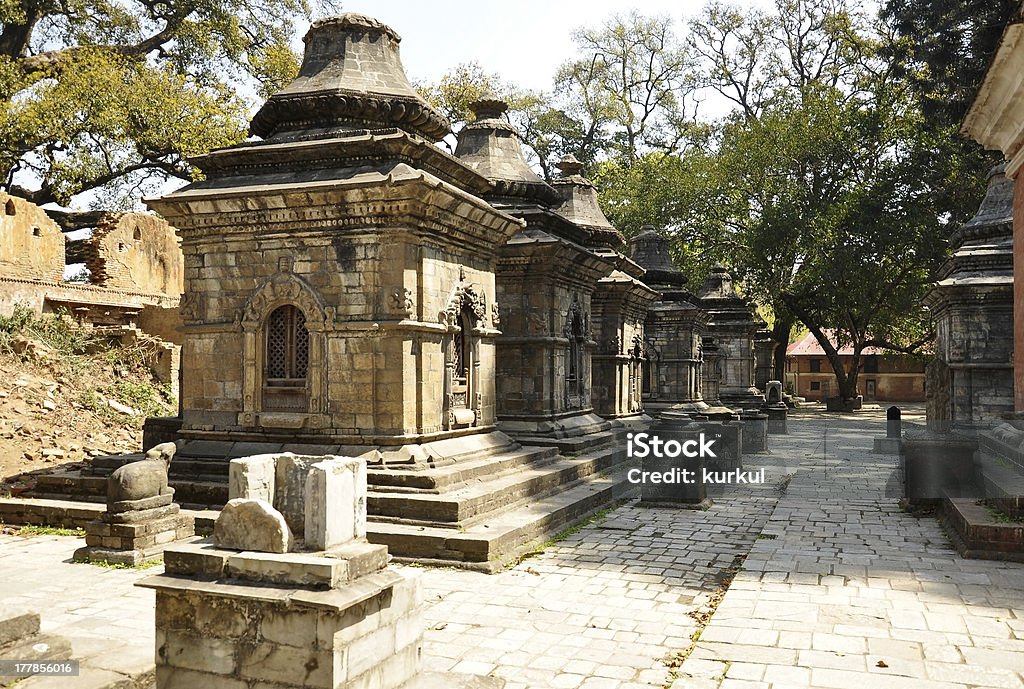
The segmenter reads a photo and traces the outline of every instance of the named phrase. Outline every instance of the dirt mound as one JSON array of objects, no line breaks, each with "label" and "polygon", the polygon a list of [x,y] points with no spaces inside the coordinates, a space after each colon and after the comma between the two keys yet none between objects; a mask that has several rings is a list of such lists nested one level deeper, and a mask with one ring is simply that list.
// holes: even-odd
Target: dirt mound
[{"label": "dirt mound", "polygon": [[0,318],[0,493],[20,493],[31,484],[30,473],[66,464],[86,462],[96,456],[141,450],[141,427],[146,416],[174,414],[177,406],[169,386],[156,382],[137,347],[123,347],[117,339],[106,340],[102,334],[66,321],[56,324],[17,312],[13,318]]}]

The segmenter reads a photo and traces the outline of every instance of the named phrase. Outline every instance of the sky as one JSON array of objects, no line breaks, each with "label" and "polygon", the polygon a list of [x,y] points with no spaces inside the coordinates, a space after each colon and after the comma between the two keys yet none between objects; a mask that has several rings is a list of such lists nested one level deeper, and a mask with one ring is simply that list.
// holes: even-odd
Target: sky
[{"label": "sky", "polygon": [[[548,91],[559,66],[576,54],[572,33],[580,27],[597,27],[614,14],[628,14],[633,8],[646,15],[665,14],[678,22],[682,17],[697,14],[705,0],[647,0],[631,3],[612,0],[474,0],[343,0],[341,11],[363,13],[383,21],[402,37],[400,50],[406,71],[411,80],[435,81],[457,64],[476,61],[489,73],[496,72],[504,79],[522,88]],[[744,0],[734,3],[744,7],[769,8],[773,0]]]}]

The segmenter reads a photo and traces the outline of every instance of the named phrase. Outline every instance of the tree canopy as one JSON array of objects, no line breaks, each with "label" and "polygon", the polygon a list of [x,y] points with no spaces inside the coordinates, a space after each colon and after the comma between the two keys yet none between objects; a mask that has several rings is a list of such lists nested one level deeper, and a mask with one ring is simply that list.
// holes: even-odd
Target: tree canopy
[{"label": "tree canopy", "polygon": [[[953,48],[975,61],[938,76],[936,65],[947,59],[938,36],[954,36],[893,3],[876,17],[847,0],[776,0],[771,10],[757,10],[711,1],[681,28],[668,18],[629,14],[576,33],[578,56],[562,66],[549,93],[531,95],[529,106],[510,113],[546,175],[551,173],[546,156],[570,152],[588,164],[587,173],[598,185],[606,213],[627,236],[652,223],[671,236],[676,259],[696,283],[714,262],[724,262],[734,271],[746,293],[773,313],[778,370],[794,323],[807,326],[830,356],[843,396],[854,395],[861,351],[870,345],[913,351],[929,340],[929,319],[919,302],[944,258],[948,234],[977,210],[990,157],[958,135],[959,121],[935,116],[932,105],[958,87],[963,101],[973,94],[965,79],[980,79],[993,34],[998,38],[1004,10],[990,7],[972,16],[940,1],[927,14],[937,21],[947,14],[976,29]],[[730,106],[726,115],[709,119],[704,103],[711,98]],[[836,351],[849,343],[856,353],[852,367],[843,368]],[[532,126],[544,114],[547,130]]]},{"label": "tree canopy", "polygon": [[[297,20],[312,13],[305,0],[125,0],[111,3],[106,0],[10,0],[0,3],[0,167],[6,190],[36,203],[68,206],[80,194],[92,191],[92,206],[108,209],[129,204],[170,176],[188,180],[195,174],[186,161],[188,157],[240,141],[247,135],[247,89],[251,95],[267,96],[294,76],[299,62],[289,45]],[[96,216],[59,213],[54,215],[68,230],[90,221]]]}]

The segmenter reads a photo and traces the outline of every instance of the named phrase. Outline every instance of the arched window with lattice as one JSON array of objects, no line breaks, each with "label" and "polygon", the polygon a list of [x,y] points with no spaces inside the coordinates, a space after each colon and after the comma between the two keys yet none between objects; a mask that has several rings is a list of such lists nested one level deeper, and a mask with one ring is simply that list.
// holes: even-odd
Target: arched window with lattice
[{"label": "arched window with lattice", "polygon": [[308,391],[307,380],[309,364],[309,333],[307,329],[305,316],[301,310],[293,305],[288,304],[276,308],[270,315],[266,323],[265,357],[263,397],[263,409],[271,411],[285,411],[304,412],[308,410]]}]

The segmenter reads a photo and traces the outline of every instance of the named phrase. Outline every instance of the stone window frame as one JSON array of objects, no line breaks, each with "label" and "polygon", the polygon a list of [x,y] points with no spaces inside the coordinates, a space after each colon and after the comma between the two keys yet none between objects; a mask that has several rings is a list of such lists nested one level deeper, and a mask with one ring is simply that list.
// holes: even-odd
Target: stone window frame
[{"label": "stone window frame", "polygon": [[[446,431],[477,426],[481,423],[483,398],[482,391],[480,346],[486,323],[487,307],[485,294],[463,279],[453,289],[445,308],[440,314],[438,320],[446,329],[442,347],[444,358],[444,385],[443,424]],[[464,403],[457,400],[457,378],[455,368],[455,351],[460,335],[468,360]]]},{"label": "stone window frame", "polygon": [[326,405],[327,377],[328,370],[326,333],[333,326],[334,309],[328,307],[313,287],[297,275],[287,271],[278,273],[254,290],[243,309],[240,323],[243,334],[243,370],[242,411],[239,416],[239,423],[244,426],[265,425],[263,416],[287,414],[276,410],[263,409],[263,382],[266,365],[266,328],[271,314],[281,306],[290,305],[300,310],[305,317],[305,325],[309,335],[307,379],[308,411],[288,414],[304,425],[313,428],[321,428],[327,424]]},{"label": "stone window frame", "polygon": [[[308,364],[309,360],[309,335],[305,323],[305,314],[297,305],[285,303],[271,310],[263,329],[264,347],[269,352],[271,348],[271,340],[277,335],[280,339],[281,357],[276,361],[271,353],[265,358],[261,389],[261,409],[269,411],[299,411],[308,414],[309,392]],[[288,406],[301,399],[301,408]],[[272,407],[268,394],[272,392],[270,397],[279,399]]]}]

